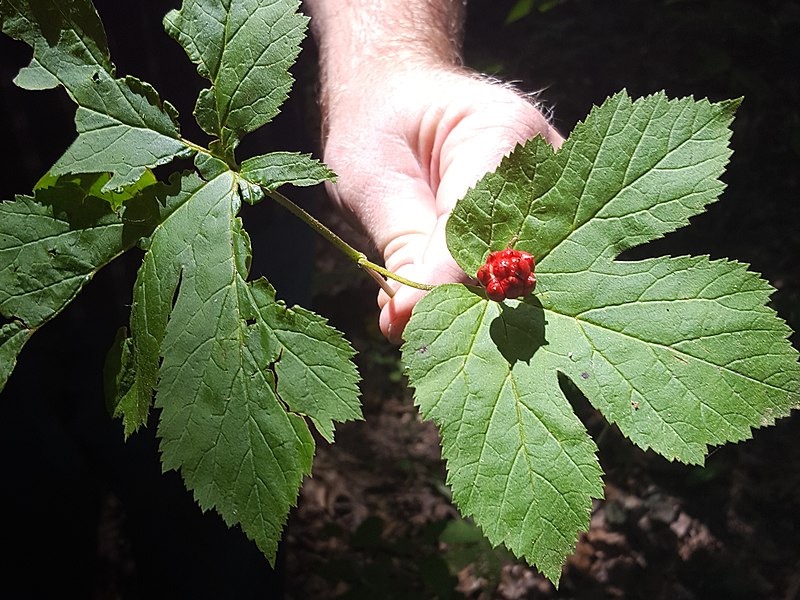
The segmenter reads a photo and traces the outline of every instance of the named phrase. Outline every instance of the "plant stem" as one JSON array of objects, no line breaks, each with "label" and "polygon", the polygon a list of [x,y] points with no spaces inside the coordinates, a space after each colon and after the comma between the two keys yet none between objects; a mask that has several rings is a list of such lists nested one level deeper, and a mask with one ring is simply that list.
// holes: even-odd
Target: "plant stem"
[{"label": "plant stem", "polygon": [[266,195],[288,210],[302,220],[330,242],[372,277],[391,298],[396,292],[389,286],[384,277],[390,278],[400,283],[417,289],[426,290],[434,289],[434,285],[415,282],[398,275],[368,260],[365,254],[355,249],[337,235],[318,220],[288,198],[277,191],[262,188]]},{"label": "plant stem", "polygon": [[212,152],[205,148],[186,139],[181,136],[180,140],[182,143],[192,150],[199,153],[205,154],[210,156],[214,156]]}]

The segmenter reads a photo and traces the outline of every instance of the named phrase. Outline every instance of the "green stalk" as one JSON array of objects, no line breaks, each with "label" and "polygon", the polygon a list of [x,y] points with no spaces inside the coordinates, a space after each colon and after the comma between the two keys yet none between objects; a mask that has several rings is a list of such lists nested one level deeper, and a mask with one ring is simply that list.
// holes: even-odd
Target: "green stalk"
[{"label": "green stalk", "polygon": [[384,277],[392,279],[402,284],[421,290],[431,290],[436,286],[412,281],[396,274],[389,270],[368,260],[365,254],[355,249],[337,235],[318,220],[288,198],[277,191],[262,188],[266,195],[288,210],[302,220],[330,242],[372,277],[391,298],[394,294],[394,290],[389,286]]}]

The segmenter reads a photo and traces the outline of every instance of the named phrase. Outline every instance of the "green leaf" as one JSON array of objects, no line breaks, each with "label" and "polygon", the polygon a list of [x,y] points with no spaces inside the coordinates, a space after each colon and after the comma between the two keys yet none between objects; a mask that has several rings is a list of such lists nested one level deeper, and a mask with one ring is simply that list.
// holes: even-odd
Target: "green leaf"
[{"label": "green leaf", "polygon": [[508,12],[505,19],[505,24],[507,25],[520,20],[530,15],[534,8],[534,0],[518,0]]},{"label": "green leaf", "polygon": [[474,273],[483,262],[490,249],[500,249],[515,239],[515,247],[535,253],[539,271],[545,268],[547,255],[554,251],[565,253],[571,270],[587,269],[599,256],[609,261],[626,249],[645,243],[683,226],[719,196],[725,186],[718,179],[728,161],[729,124],[740,101],[728,101],[717,104],[689,99],[669,100],[661,93],[634,102],[622,91],[591,112],[584,123],[579,123],[557,155],[541,138],[536,138],[507,157],[495,173],[487,175],[454,211],[448,225],[448,245],[454,257],[468,273]]},{"label": "green leaf", "polygon": [[0,329],[0,391],[2,391],[16,363],[19,354],[32,333],[32,331],[19,321],[14,321],[3,325]]},{"label": "green leaf", "polygon": [[201,92],[194,113],[200,126],[210,135],[216,136],[227,150],[233,149],[244,136],[272,120],[287,97],[293,81],[288,71],[296,59],[305,33],[307,18],[298,13],[299,0],[184,0],[181,10],[172,10],[164,19],[166,31],[183,46],[191,60],[197,64],[199,74],[211,81],[212,87]]},{"label": "green leaf", "polygon": [[[121,217],[112,211],[104,201],[91,198],[76,198],[74,205],[65,193],[63,203],[46,203],[42,200],[22,196],[15,201],[0,203],[0,309],[5,317],[20,319],[30,327],[36,327],[48,320],[75,296],[96,271],[120,253],[126,244],[122,243],[123,222]],[[77,210],[82,204],[96,213],[88,215]]]},{"label": "green leaf", "polygon": [[178,469],[203,510],[214,506],[228,524],[238,524],[272,562],[289,509],[296,501],[302,478],[310,473],[314,442],[308,422],[332,442],[335,422],[361,418],[353,348],[325,320],[305,309],[285,307],[266,280],[247,282],[251,256],[250,241],[237,215],[244,192],[251,201],[280,184],[310,185],[331,177],[330,171],[308,156],[274,153],[247,162],[251,182],[233,171],[233,149],[241,137],[273,118],[293,81],[287,72],[296,57],[307,24],[295,1],[185,2],[182,11],[169,14],[168,27],[212,80],[213,87],[201,94],[197,114],[204,127],[219,137],[194,161],[199,174],[184,174],[168,184],[156,183],[151,168],[200,148],[180,138],[175,109],[161,100],[151,87],[133,78],[116,79],[100,21],[89,0],[1,0],[0,15],[2,31],[34,48],[31,64],[20,72],[16,83],[34,90],[62,85],[77,104],[78,138],[36,187],[35,197],[0,204],[0,386],[4,385],[28,336],[65,306],[100,267],[136,243],[146,250],[134,290],[129,338],[122,328],[105,362],[104,383],[110,411],[122,418],[126,437],[146,423],[155,392],[164,469]]},{"label": "green leaf", "polygon": [[149,403],[143,406],[139,403],[134,385],[136,376],[131,339],[127,335],[127,329],[121,326],[118,330],[111,348],[107,354],[104,366],[104,393],[108,410],[111,415],[122,419],[126,439],[141,425],[146,422],[149,411]]},{"label": "green leaf", "polygon": [[361,415],[357,384],[359,377],[355,366],[350,360],[354,355],[353,349],[340,333],[327,325],[323,318],[300,307],[289,309],[274,301],[274,291],[270,288],[262,292],[267,297],[260,303],[270,307],[265,318],[282,347],[282,354],[276,366],[279,395],[293,411],[309,416],[319,433],[329,442],[334,442],[334,421],[342,422],[361,419]]},{"label": "green leaf", "polygon": [[[739,263],[702,257],[657,258],[633,262],[615,260],[619,253],[681,227],[718,197],[724,186],[719,180],[729,157],[730,122],[739,101],[669,100],[661,93],[634,102],[622,91],[591,112],[556,153],[539,137],[518,148],[457,204],[447,225],[448,247],[464,270],[473,274],[491,251],[512,245],[536,255],[538,286],[533,298],[495,304],[465,285],[436,289],[419,303],[408,326],[403,353],[418,405],[440,426],[455,500],[472,515],[493,542],[502,541],[557,583],[560,567],[578,530],[588,527],[588,498],[599,496],[598,471],[588,469],[589,436],[564,426],[569,407],[557,384],[557,373],[565,374],[610,421],[635,443],[686,463],[702,463],[709,446],[749,438],[753,428],[770,424],[800,404],[800,368],[797,353],[786,340],[790,330],[766,305],[773,288]],[[526,513],[503,517],[503,504],[518,502],[519,493],[538,512],[552,506],[551,492],[583,508],[542,521],[553,524],[565,539],[545,539]],[[531,461],[518,471],[524,441],[542,436],[549,432],[551,445],[568,445],[563,455],[553,452],[549,466],[579,450],[583,458],[548,471]],[[507,403],[515,406],[517,416],[539,409],[540,421],[509,426]],[[536,402],[503,399],[504,385]],[[471,480],[487,458],[493,457],[484,477]],[[485,432],[477,437],[468,427],[483,423]],[[538,477],[548,484],[536,487],[528,483]],[[513,431],[519,431],[513,444],[506,443]],[[588,474],[581,483],[576,471]]]},{"label": "green leaf", "polygon": [[103,190],[115,190],[134,183],[149,169],[169,162],[176,158],[189,156],[194,152],[181,140],[174,108],[160,100],[152,87],[132,77],[113,79],[104,75],[98,75],[93,90],[75,98],[79,105],[76,115],[78,137],[51,169],[54,174],[111,172],[113,177],[104,185]]},{"label": "green leaf", "polygon": [[540,277],[546,286],[541,301],[559,320],[572,355],[562,369],[605,417],[641,448],[651,448],[668,458],[701,465],[710,446],[751,438],[751,429],[772,424],[776,418],[787,416],[800,400],[800,374],[796,352],[787,341],[788,327],[765,305],[773,288],[738,262],[710,261],[705,257],[681,257],[601,264],[590,270],[576,273],[543,272]]},{"label": "green leaf", "polygon": [[438,286],[418,303],[408,326],[403,356],[421,414],[439,426],[453,499],[464,516],[472,516],[493,544],[504,543],[511,551],[534,562],[546,576],[557,583],[564,558],[574,550],[579,531],[587,529],[592,499],[602,497],[601,471],[595,455],[596,448],[558,387],[557,369],[563,357],[551,352],[552,339],[544,340],[544,314],[538,302],[500,304],[490,302],[461,285]]},{"label": "green leaf", "polygon": [[51,170],[54,175],[109,172],[113,174],[103,187],[104,191],[125,187],[137,181],[147,169],[169,162],[175,157],[189,155],[192,151],[180,138],[175,108],[161,100],[151,86],[131,77],[116,80],[110,59],[104,30],[98,16],[89,0],[5,0],[0,7],[3,33],[29,44],[35,50],[31,64],[22,70],[15,82],[26,89],[42,89],[62,84],[77,105],[76,122],[78,137]]},{"label": "green leaf", "polygon": [[274,190],[283,185],[289,184],[296,186],[312,186],[327,181],[335,181],[335,174],[324,164],[308,155],[286,152],[276,152],[244,160],[241,165],[241,173],[243,177],[252,183],[260,185],[267,189]]},{"label": "green leaf", "polygon": [[323,434],[332,435],[332,420],[358,418],[356,371],[350,360],[354,352],[342,338],[319,317],[301,309],[288,309],[276,300],[266,281],[246,282],[251,255],[249,240],[236,215],[241,203],[236,173],[226,172],[209,181],[187,176],[172,203],[177,207],[155,230],[135,285],[131,324],[137,409],[149,404],[153,389],[162,415],[158,429],[164,469],[178,469],[202,508],[216,508],[228,524],[238,523],[269,559],[273,561],[284,521],[296,498],[302,478],[309,473],[315,444],[301,412],[312,418]]},{"label": "green leaf", "polygon": [[[107,201],[94,193],[105,176],[84,175],[48,181],[47,186],[37,189],[34,197],[20,196],[13,202],[0,202],[0,315],[15,321],[6,330],[3,344],[4,352],[21,349],[23,343],[33,332],[60,312],[79,292],[97,271],[149,233],[158,219],[158,195],[165,186],[150,186],[145,189],[140,203],[114,211]],[[6,378],[14,363],[8,363]],[[6,381],[2,377],[0,387]]]},{"label": "green leaf", "polygon": [[93,65],[97,68],[108,73],[113,73],[114,68],[109,54],[105,31],[92,3],[88,0],[59,1],[45,0],[3,0],[0,10],[0,23],[3,32],[13,38],[25,42],[34,49],[34,55],[30,65],[21,70],[15,82],[21,87],[27,89],[49,89],[61,83],[68,89],[80,86],[83,80],[82,71],[84,67]]}]

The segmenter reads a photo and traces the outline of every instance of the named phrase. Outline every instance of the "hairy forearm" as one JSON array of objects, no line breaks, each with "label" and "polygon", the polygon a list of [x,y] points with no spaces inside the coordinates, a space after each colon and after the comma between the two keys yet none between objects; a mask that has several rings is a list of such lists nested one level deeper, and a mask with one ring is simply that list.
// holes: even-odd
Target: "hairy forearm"
[{"label": "hairy forearm", "polygon": [[[303,0],[320,50],[322,134],[325,162],[338,174],[338,180],[326,186],[333,202],[367,234],[389,269],[411,280],[432,284],[465,280],[467,276],[450,255],[446,244],[445,227],[451,208],[483,174],[492,169],[518,144],[540,133],[556,146],[561,139],[534,104],[510,87],[479,77],[461,65],[460,48],[464,0]],[[397,342],[414,305],[423,292],[401,285],[394,296],[380,292],[381,329],[390,340]]]},{"label": "hairy forearm", "polygon": [[421,66],[430,64],[454,66],[460,64],[461,29],[463,21],[464,0],[304,0],[304,8],[312,17],[311,27],[320,51],[321,80],[324,94],[337,84],[368,73],[370,69],[408,65]]}]

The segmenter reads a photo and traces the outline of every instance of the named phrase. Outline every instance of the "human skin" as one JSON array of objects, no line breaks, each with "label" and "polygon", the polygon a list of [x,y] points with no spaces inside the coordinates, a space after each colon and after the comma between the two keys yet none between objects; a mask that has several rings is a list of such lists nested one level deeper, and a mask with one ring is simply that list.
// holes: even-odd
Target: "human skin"
[{"label": "human skin", "polygon": [[[454,261],[445,244],[445,223],[456,201],[518,144],[539,134],[556,147],[564,141],[534,102],[510,86],[485,78],[463,67],[459,52],[464,5],[459,0],[305,0],[305,6],[312,19],[311,27],[319,48],[324,160],[337,174],[337,182],[328,186],[328,194],[340,210],[369,237],[385,261],[386,268],[410,280],[430,284],[472,280]],[[393,296],[382,290],[378,293],[381,332],[393,343],[399,343],[414,306],[425,292],[390,280]]]}]

